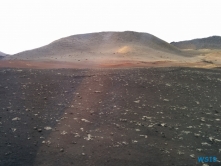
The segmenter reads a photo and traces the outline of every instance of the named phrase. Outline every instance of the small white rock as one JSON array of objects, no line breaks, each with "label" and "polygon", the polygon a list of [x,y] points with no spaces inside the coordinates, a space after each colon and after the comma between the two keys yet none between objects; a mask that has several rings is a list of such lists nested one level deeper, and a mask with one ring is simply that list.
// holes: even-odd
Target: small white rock
[{"label": "small white rock", "polygon": [[22,119],[18,117],[17,117],[16,117],[11,120],[13,121],[18,121]]},{"label": "small white rock", "polygon": [[45,130],[51,130],[52,128],[48,126],[44,127]]},{"label": "small white rock", "polygon": [[194,135],[195,137],[199,137],[201,135],[196,133]]},{"label": "small white rock", "polygon": [[217,139],[214,139],[215,142],[221,142],[221,140]]},{"label": "small white rock", "polygon": [[80,119],[84,122],[90,123],[88,122],[91,122],[85,119]]},{"label": "small white rock", "polygon": [[66,131],[62,131],[61,135],[66,135],[68,133]]},{"label": "small white rock", "polygon": [[190,157],[195,158],[195,155],[193,154],[191,154]]},{"label": "small white rock", "polygon": [[202,144],[202,146],[212,146],[206,142],[204,142],[200,144]]},{"label": "small white rock", "polygon": [[12,132],[14,132],[18,129],[15,128],[11,128]]},{"label": "small white rock", "polygon": [[204,163],[202,166],[209,166],[209,165]]},{"label": "small white rock", "polygon": [[196,151],[201,152],[204,150],[199,148],[197,149],[196,150]]}]

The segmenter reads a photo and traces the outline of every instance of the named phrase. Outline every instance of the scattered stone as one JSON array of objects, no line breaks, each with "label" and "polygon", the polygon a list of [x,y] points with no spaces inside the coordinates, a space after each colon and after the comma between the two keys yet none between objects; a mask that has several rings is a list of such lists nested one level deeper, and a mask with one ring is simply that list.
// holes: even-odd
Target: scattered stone
[{"label": "scattered stone", "polygon": [[20,121],[21,119],[22,118],[16,117],[11,120],[13,121]]},{"label": "scattered stone", "polygon": [[85,139],[89,141],[89,140],[93,140],[91,134],[88,134],[87,137],[83,138]]},{"label": "scattered stone", "polygon": [[89,123],[91,121],[89,121],[85,119],[81,119],[81,121]]},{"label": "scattered stone", "polygon": [[200,144],[202,144],[202,146],[212,146],[206,142],[204,142]]},{"label": "scattered stone", "polygon": [[196,151],[201,152],[204,150],[199,148],[197,149],[196,150]]},{"label": "scattered stone", "polygon": [[140,100],[136,100],[138,101],[134,101],[134,103],[140,103]]},{"label": "scattered stone", "polygon": [[168,83],[165,83],[167,84],[165,85],[170,87],[172,85]]},{"label": "scattered stone", "polygon": [[121,122],[127,122],[127,119],[120,119]]},{"label": "scattered stone", "polygon": [[198,134],[194,133],[195,138],[196,137],[200,137],[200,134]]},{"label": "scattered stone", "polygon": [[221,142],[221,140],[217,139],[214,139],[214,142],[218,143],[216,142]]},{"label": "scattered stone", "polygon": [[18,129],[15,128],[11,128],[12,132],[14,132]]},{"label": "scattered stone", "polygon": [[200,121],[203,122],[205,122],[205,118],[203,116]]},{"label": "scattered stone", "polygon": [[151,117],[144,116],[143,115],[142,120],[151,120],[153,118]]},{"label": "scattered stone", "polygon": [[191,158],[195,158],[195,155],[193,154],[190,155]]},{"label": "scattered stone", "polygon": [[80,137],[79,133],[75,133],[75,137]]},{"label": "scattered stone", "polygon": [[64,149],[62,148],[61,147],[60,152],[64,152]]},{"label": "scattered stone", "polygon": [[185,153],[178,150],[177,154],[182,155]]},{"label": "scattered stone", "polygon": [[209,165],[204,163],[202,166],[209,166]]},{"label": "scattered stone", "polygon": [[38,132],[42,132],[42,129],[38,129]]},{"label": "scattered stone", "polygon": [[124,141],[121,143],[124,145],[128,145],[128,143]]},{"label": "scattered stone", "polygon": [[182,133],[187,134],[192,133],[189,131],[182,131]]},{"label": "scattered stone", "polygon": [[209,139],[212,143],[214,140],[214,138],[213,137],[209,137]]},{"label": "scattered stone", "polygon": [[62,131],[61,134],[62,135],[66,135],[68,133],[66,131]]},{"label": "scattered stone", "polygon": [[132,140],[132,143],[137,143],[139,141],[135,140]]},{"label": "scattered stone", "polygon": [[161,123],[160,126],[164,127],[165,126],[166,128],[166,123]]},{"label": "scattered stone", "polygon": [[142,137],[148,138],[148,136],[146,135],[139,135]]},{"label": "scattered stone", "polygon": [[51,130],[52,128],[48,126],[44,127],[45,130]]}]

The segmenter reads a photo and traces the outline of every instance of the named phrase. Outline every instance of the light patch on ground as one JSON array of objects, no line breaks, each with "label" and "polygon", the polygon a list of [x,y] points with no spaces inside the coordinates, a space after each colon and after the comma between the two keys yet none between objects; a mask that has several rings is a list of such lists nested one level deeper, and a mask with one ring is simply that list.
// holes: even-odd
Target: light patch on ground
[{"label": "light patch on ground", "polygon": [[131,51],[131,48],[128,46],[125,46],[121,47],[121,48],[117,50],[117,52],[123,54],[127,53]]}]

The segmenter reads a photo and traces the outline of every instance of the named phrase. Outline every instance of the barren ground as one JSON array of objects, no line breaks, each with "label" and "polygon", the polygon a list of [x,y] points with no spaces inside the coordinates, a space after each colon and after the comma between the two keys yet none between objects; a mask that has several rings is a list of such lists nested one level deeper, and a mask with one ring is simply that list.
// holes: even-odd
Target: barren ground
[{"label": "barren ground", "polygon": [[[221,85],[221,69],[206,69],[179,67],[145,68],[124,68],[114,69],[108,68],[86,69],[38,69],[43,67],[30,66],[26,69],[20,60],[21,66],[5,66],[1,62],[0,76],[0,90],[0,103],[1,107],[0,116],[0,165],[8,166],[53,165],[92,165],[96,166],[111,165],[117,166],[126,165],[136,166],[140,165],[157,166],[162,165],[187,166],[204,165],[197,160],[197,156],[216,156],[220,162],[221,146],[221,114],[220,109],[221,91],[218,90]],[[209,163],[209,165],[220,165],[220,163]],[[42,64],[47,68],[48,64]]]}]

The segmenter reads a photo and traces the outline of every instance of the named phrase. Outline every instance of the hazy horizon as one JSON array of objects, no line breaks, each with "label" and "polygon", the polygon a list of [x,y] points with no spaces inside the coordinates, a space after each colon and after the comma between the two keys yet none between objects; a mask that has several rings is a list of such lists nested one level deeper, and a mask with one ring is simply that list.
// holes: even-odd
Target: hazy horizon
[{"label": "hazy horizon", "polygon": [[221,5],[221,2],[213,0],[209,1],[190,1],[190,0],[179,2],[173,0],[165,1],[156,0],[154,1],[134,1],[120,2],[115,0],[113,1],[102,1],[96,0],[92,2],[87,2],[86,0],[74,1],[67,0],[61,2],[57,0],[53,1],[45,1],[41,0],[37,1],[32,1],[24,0],[18,1],[8,0],[0,2],[0,18],[1,22],[0,35],[0,51],[8,54],[12,54],[40,47],[50,43],[58,39],[72,35],[108,31],[132,31],[149,33],[167,42],[189,40],[197,38],[203,38],[211,36],[221,36],[221,25],[217,24],[219,17],[219,9]]}]

